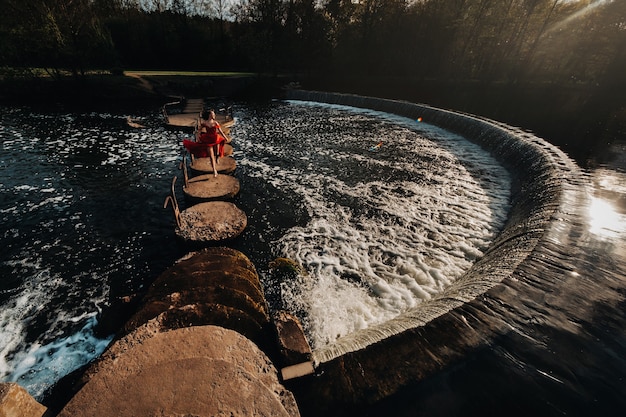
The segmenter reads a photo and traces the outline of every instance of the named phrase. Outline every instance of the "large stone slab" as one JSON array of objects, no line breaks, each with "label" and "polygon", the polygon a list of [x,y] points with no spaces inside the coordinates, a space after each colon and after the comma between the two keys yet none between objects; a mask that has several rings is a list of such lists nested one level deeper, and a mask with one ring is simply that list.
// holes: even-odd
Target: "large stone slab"
[{"label": "large stone slab", "polygon": [[42,417],[47,410],[47,408],[39,403],[22,387],[15,383],[0,383],[0,417]]},{"label": "large stone slab", "polygon": [[129,333],[152,319],[157,319],[157,323],[165,330],[191,326],[217,325],[237,331],[254,341],[259,341],[267,339],[265,330],[270,322],[268,308],[257,272],[251,261],[242,253],[231,248],[213,247],[189,254],[162,273],[149,288],[142,300],[139,309],[128,321],[124,327],[124,333]]},{"label": "large stone slab", "polygon": [[265,354],[251,341],[233,331],[214,326],[192,327],[163,332],[158,324],[152,321],[115,342],[87,372],[84,377],[85,384],[60,413],[58,417],[69,417],[96,416],[100,417],[145,416],[180,416],[184,415],[205,416],[229,415],[238,416],[299,416],[299,412],[292,394],[281,385],[278,379],[277,371]]}]

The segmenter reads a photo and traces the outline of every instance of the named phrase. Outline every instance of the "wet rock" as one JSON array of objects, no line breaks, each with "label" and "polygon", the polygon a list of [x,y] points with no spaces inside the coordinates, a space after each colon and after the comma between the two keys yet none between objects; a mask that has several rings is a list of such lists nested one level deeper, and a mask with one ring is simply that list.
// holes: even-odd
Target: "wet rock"
[{"label": "wet rock", "polygon": [[15,383],[0,383],[0,417],[42,417],[46,411],[47,408],[40,404],[22,387]]},{"label": "wet rock", "polygon": [[192,178],[188,180],[187,185],[183,187],[183,191],[186,201],[190,204],[195,204],[203,202],[218,200],[231,199],[240,192],[240,185],[239,180],[231,176],[219,174],[216,178],[213,174],[204,174]]},{"label": "wet rock", "polygon": [[277,258],[269,263],[270,272],[272,276],[280,281],[287,280],[292,280],[300,276],[308,275],[302,266],[295,261],[287,258]]},{"label": "wet rock", "polygon": [[298,318],[288,312],[281,310],[273,315],[274,325],[275,323],[278,339],[279,348],[284,366],[294,365],[311,360],[311,348],[306,338],[301,324]]},{"label": "wet rock", "polygon": [[358,286],[362,286],[364,285],[363,280],[361,276],[355,273],[350,272],[346,272],[341,274],[340,278],[345,280],[353,284],[360,285]]},{"label": "wet rock", "polygon": [[229,202],[215,201],[195,205],[185,210],[180,213],[180,225],[176,229],[176,235],[184,241],[193,242],[216,242],[231,239],[241,234],[247,225],[247,217],[245,213],[234,204]]}]

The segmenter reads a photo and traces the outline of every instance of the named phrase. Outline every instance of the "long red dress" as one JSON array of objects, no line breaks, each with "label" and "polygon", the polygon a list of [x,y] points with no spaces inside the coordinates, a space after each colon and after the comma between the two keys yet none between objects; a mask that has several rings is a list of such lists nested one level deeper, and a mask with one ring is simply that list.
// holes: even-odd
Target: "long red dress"
[{"label": "long red dress", "polygon": [[206,127],[207,131],[202,133],[198,137],[198,141],[187,140],[183,140],[183,146],[197,158],[209,157],[209,147],[215,147],[217,157],[224,157],[224,144],[227,140],[218,132],[219,125],[217,121],[213,127]]}]

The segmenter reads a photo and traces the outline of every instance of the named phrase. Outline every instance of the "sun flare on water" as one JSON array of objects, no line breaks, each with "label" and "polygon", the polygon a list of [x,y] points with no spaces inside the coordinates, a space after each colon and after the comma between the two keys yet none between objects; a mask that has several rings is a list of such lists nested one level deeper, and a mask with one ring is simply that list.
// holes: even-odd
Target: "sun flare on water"
[{"label": "sun flare on water", "polygon": [[602,238],[615,238],[626,231],[626,217],[617,212],[613,204],[606,200],[596,197],[592,197],[591,203],[589,207],[590,223],[590,232]]}]

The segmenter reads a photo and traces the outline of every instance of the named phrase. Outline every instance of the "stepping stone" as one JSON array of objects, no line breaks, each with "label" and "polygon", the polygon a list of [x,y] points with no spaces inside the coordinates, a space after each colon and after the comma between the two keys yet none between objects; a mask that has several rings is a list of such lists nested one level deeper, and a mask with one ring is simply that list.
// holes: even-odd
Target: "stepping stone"
[{"label": "stepping stone", "polygon": [[[213,173],[213,167],[210,158],[193,158],[193,159],[190,165],[190,168],[194,175],[202,174]],[[235,159],[231,157],[223,157],[218,159],[217,164],[217,169],[218,173],[226,174],[231,173],[235,171],[237,165]]]},{"label": "stepping stone", "polygon": [[91,365],[83,377],[84,385],[58,415],[62,417],[98,416],[102,417],[147,416],[212,416],[223,415],[236,416],[253,415],[257,416],[296,417],[300,415],[294,396],[279,381],[276,369],[268,357],[252,342],[236,332],[213,326],[204,326],[161,331],[157,318],[113,343],[97,361]]},{"label": "stepping stone", "polygon": [[123,328],[123,334],[128,334],[158,316],[158,325],[165,331],[182,327],[209,325],[216,325],[234,330],[254,341],[267,340],[268,335],[266,330],[270,321],[268,307],[260,281],[254,265],[243,253],[226,247],[210,247],[200,251],[190,253],[163,272],[151,285],[134,315],[127,321]]},{"label": "stepping stone", "polygon": [[189,179],[183,189],[186,200],[189,204],[195,204],[210,201],[232,199],[240,190],[240,184],[238,179],[232,176],[220,174],[216,177],[212,174],[203,174]]},{"label": "stepping stone", "polygon": [[216,242],[234,238],[241,234],[247,225],[247,217],[245,213],[234,204],[229,202],[216,201],[197,204],[181,212],[180,213],[180,224],[176,229],[176,235],[184,241],[195,242]]},{"label": "stepping stone", "polygon": [[229,202],[217,201],[201,203],[195,205],[182,211],[180,211],[175,194],[175,187],[176,177],[174,177],[172,183],[171,190],[171,194],[166,198],[164,207],[171,203],[174,213],[177,226],[175,230],[176,235],[185,242],[205,243],[216,242],[234,238],[241,234],[247,225],[247,217],[245,213],[234,204]]},{"label": "stepping stone", "polygon": [[192,129],[197,126],[198,114],[194,113],[182,113],[180,114],[175,114],[167,115],[166,120],[166,125],[175,128],[183,128]]},{"label": "stepping stone", "polygon": [[186,155],[184,153],[181,165],[183,171],[184,179],[183,192],[187,203],[191,205],[204,202],[219,200],[224,200],[232,198],[239,192],[240,188],[239,180],[231,176],[220,174],[216,177],[212,174],[203,174],[190,178],[188,177]]}]

